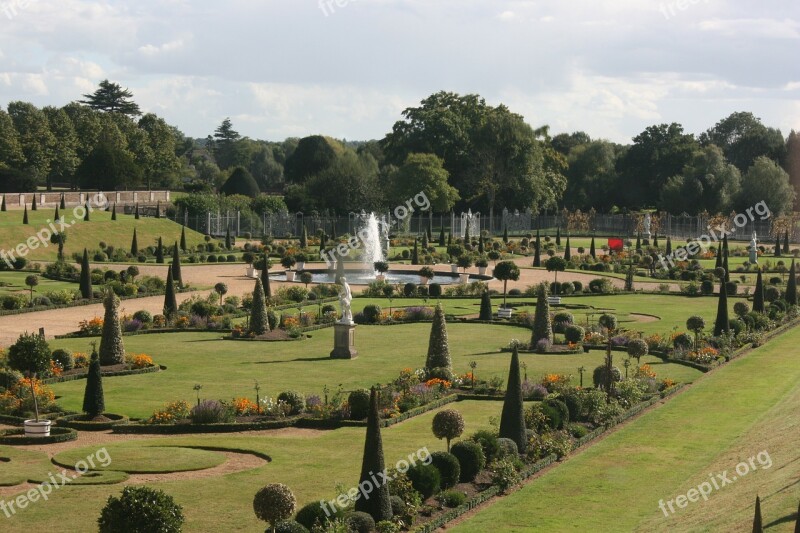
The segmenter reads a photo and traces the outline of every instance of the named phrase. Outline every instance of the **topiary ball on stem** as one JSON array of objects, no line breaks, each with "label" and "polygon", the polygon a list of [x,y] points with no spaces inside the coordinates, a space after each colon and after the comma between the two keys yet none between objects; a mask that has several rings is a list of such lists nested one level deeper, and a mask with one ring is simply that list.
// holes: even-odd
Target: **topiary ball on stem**
[{"label": "topiary ball on stem", "polygon": [[268,523],[273,527],[280,521],[288,519],[293,515],[296,505],[296,498],[290,489],[285,485],[281,483],[276,483],[267,485],[258,491],[255,496],[253,502],[253,508],[257,518]]}]

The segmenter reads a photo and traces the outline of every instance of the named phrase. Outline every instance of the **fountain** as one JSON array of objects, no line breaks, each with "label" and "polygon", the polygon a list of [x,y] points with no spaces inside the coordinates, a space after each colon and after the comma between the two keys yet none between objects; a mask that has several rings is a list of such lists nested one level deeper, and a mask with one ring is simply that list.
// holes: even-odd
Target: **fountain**
[{"label": "fountain", "polygon": [[366,224],[358,233],[358,234],[363,243],[363,252],[362,256],[363,270],[366,272],[375,272],[374,263],[385,261],[385,257],[383,252],[382,239],[381,223],[373,212],[368,214],[362,212],[362,218]]},{"label": "fountain", "polygon": [[469,235],[474,238],[480,234],[480,213],[473,214],[470,208],[466,214],[462,212],[461,216],[460,237],[465,238],[467,227],[469,228]]}]

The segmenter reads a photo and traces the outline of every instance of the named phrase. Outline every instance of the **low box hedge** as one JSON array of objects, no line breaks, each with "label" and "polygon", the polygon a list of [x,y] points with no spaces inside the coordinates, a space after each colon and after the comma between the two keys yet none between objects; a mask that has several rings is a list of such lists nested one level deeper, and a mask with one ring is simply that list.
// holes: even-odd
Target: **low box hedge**
[{"label": "low box hedge", "polygon": [[70,441],[77,439],[77,433],[74,429],[56,426],[50,428],[50,436],[44,437],[26,437],[23,428],[6,430],[0,432],[0,444],[9,445],[25,445],[52,444]]}]

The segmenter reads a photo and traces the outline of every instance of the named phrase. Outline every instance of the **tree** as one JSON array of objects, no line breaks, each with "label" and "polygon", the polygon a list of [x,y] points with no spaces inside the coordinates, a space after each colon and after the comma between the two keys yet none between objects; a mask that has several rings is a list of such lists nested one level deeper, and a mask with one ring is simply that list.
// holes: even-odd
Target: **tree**
[{"label": "tree", "polygon": [[181,267],[180,256],[178,244],[176,240],[173,250],[173,256],[171,265],[171,269],[173,274],[173,280],[177,283],[179,288],[183,287]]},{"label": "tree", "polygon": [[537,229],[535,245],[533,265],[535,267],[541,267],[541,246],[540,231]]},{"label": "tree", "polygon": [[104,302],[105,312],[99,353],[101,365],[113,365],[125,363],[125,351],[122,337],[122,333],[118,310],[119,304],[119,299],[110,288],[106,290]]},{"label": "tree", "polygon": [[26,102],[15,101],[8,104],[7,110],[18,136],[18,141],[24,158],[18,169],[30,175],[30,181],[26,183],[28,190],[32,189],[31,185],[38,185],[45,179],[49,172],[53,159],[55,146],[57,141],[51,130],[45,113],[31,104]]},{"label": "tree", "polygon": [[737,205],[742,210],[752,206],[754,198],[764,202],[769,208],[774,216],[790,212],[795,201],[795,193],[789,181],[789,175],[774,161],[766,157],[758,157],[744,175],[742,182],[742,189],[741,196]]},{"label": "tree", "polygon": [[718,336],[730,330],[729,315],[727,301],[727,290],[724,275],[720,277],[720,287],[717,312],[714,329],[714,336]]},{"label": "tree", "polygon": [[75,174],[81,186],[88,189],[109,190],[114,190],[118,188],[135,188],[142,180],[142,170],[135,160],[132,154],[124,147],[120,147],[109,141],[104,140],[95,146],[91,152],[79,165]]},{"label": "tree", "polygon": [[780,236],[776,234],[776,238],[774,250],[774,256],[777,257],[781,257],[782,255],[782,249],[780,241]]},{"label": "tree", "polygon": [[22,372],[40,376],[44,376],[48,375],[50,371],[51,351],[49,346],[44,337],[38,334],[29,334],[26,332],[19,336],[16,342],[8,348],[8,366],[12,369]]},{"label": "tree", "polygon": [[567,237],[564,255],[563,259],[567,262],[571,260],[571,251],[570,240],[570,236],[568,235]]},{"label": "tree", "polygon": [[463,433],[465,426],[464,420],[462,416],[458,411],[451,409],[444,409],[435,415],[432,422],[432,430],[435,437],[439,439],[446,439],[447,451],[450,452],[450,444],[451,440],[459,437]]},{"label": "tree", "polygon": [[29,287],[30,293],[30,299],[31,305],[33,302],[33,297],[34,287],[38,286],[39,282],[39,279],[37,275],[28,275],[25,279],[25,284]]},{"label": "tree", "polygon": [[286,485],[279,483],[274,483],[264,487],[257,492],[253,501],[253,508],[256,515],[259,519],[266,522],[271,526],[270,530],[275,532],[275,527],[278,522],[291,518],[294,513],[296,506],[296,499],[293,493]]},{"label": "tree", "polygon": [[752,533],[763,533],[762,517],[761,512],[760,498],[761,497],[757,496],[755,506]]},{"label": "tree", "polygon": [[105,411],[104,394],[102,382],[100,359],[96,350],[93,350],[88,370],[82,409],[90,420],[100,416]]},{"label": "tree", "polygon": [[705,320],[702,316],[695,315],[688,318],[686,323],[687,329],[694,332],[695,338],[695,351],[699,350],[699,341],[700,335],[702,331],[706,326]]},{"label": "tree", "polygon": [[226,235],[225,233],[224,243],[225,249],[230,251],[232,248],[232,242],[230,230],[230,229],[229,225],[226,229]]},{"label": "tree", "polygon": [[20,169],[25,162],[25,158],[20,141],[19,135],[10,116],[0,108],[0,173],[14,169]]},{"label": "tree", "polygon": [[499,437],[510,439],[516,443],[519,453],[524,454],[527,448],[527,438],[524,411],[523,396],[519,364],[519,356],[517,347],[515,346],[512,354],[507,387],[502,410],[499,431]]},{"label": "tree", "polygon": [[491,298],[488,291],[484,291],[481,296],[480,312],[479,316],[479,320],[486,321],[491,321],[493,317],[493,311],[492,307]]},{"label": "tree", "polygon": [[28,215],[27,204],[24,206],[23,221],[22,223],[25,225],[29,224],[29,219]]},{"label": "tree", "polygon": [[263,335],[270,331],[268,316],[266,306],[266,300],[261,280],[257,278],[255,285],[249,325],[249,332],[258,335]]},{"label": "tree", "polygon": [[178,308],[173,278],[173,272],[171,267],[168,267],[168,273],[166,282],[164,303],[163,308],[163,313],[169,322],[177,315]]},{"label": "tree", "polygon": [[301,184],[311,177],[319,174],[333,165],[334,161],[346,150],[343,145],[334,139],[318,135],[314,135],[300,139],[295,150],[285,161],[285,175],[287,182]]},{"label": "tree", "polygon": [[185,226],[182,226],[180,240],[180,247],[181,251],[186,252],[187,250],[187,246],[185,230]]},{"label": "tree", "polygon": [[111,219],[112,221],[116,221],[117,219],[116,206],[116,202],[115,202],[112,207]]},{"label": "tree", "polygon": [[91,279],[91,274],[88,253],[87,249],[85,247],[81,263],[80,280],[79,286],[82,298],[86,299],[90,299],[93,297],[93,293]]},{"label": "tree", "polygon": [[222,303],[222,299],[224,295],[228,292],[228,287],[225,283],[219,282],[217,283],[216,283],[214,287],[214,291],[218,294],[219,298],[219,304],[221,307]]},{"label": "tree", "polygon": [[647,355],[649,350],[647,342],[642,339],[631,339],[628,343],[627,348],[627,352],[630,357],[636,358],[637,361],[637,365],[640,364],[640,360],[643,356]]},{"label": "tree", "polygon": [[136,228],[134,228],[133,236],[132,239],[131,243],[130,252],[131,254],[134,258],[138,256],[139,252],[137,235]]},{"label": "tree", "polygon": [[704,145],[713,144],[720,147],[729,161],[743,171],[750,167],[756,159],[763,156],[776,161],[782,161],[785,154],[784,138],[779,130],[767,127],[762,124],[760,119],[749,112],[734,112],[701,135],[700,140]]},{"label": "tree", "polygon": [[557,256],[552,256],[545,262],[545,266],[548,272],[555,272],[555,286],[558,287],[557,283],[557,275],[559,271],[565,271],[567,264],[564,258]]},{"label": "tree", "polygon": [[52,148],[52,157],[49,171],[46,177],[46,185],[48,190],[52,190],[53,182],[71,183],[75,172],[80,162],[77,151],[79,144],[79,140],[73,124],[65,110],[49,106],[42,109],[46,117],[51,132],[56,140]]},{"label": "tree", "polygon": [[[794,211],[800,210],[800,134],[793,129],[789,135],[786,144],[786,155],[784,167],[790,178],[790,182],[795,192],[795,198]],[[2,153],[2,126],[0,126],[0,153]]]},{"label": "tree", "polygon": [[415,236],[414,243],[411,255],[411,264],[414,265],[418,265],[419,263],[418,242],[416,237]]},{"label": "tree", "polygon": [[269,301],[272,297],[271,288],[269,274],[270,263],[268,255],[265,253],[263,256],[263,268],[261,268],[261,277],[262,285],[264,292],[265,296]]},{"label": "tree", "polygon": [[762,276],[762,272],[759,268],[754,292],[753,305],[753,311],[761,313],[765,313],[764,294],[764,288]]},{"label": "tree", "polygon": [[540,283],[536,290],[537,298],[532,332],[531,347],[535,347],[539,341],[544,339],[552,343],[553,339],[553,335],[548,298],[548,291],[546,283]]},{"label": "tree", "polygon": [[135,116],[142,115],[139,106],[131,100],[133,96],[132,92],[127,89],[123,89],[119,84],[113,83],[107,79],[100,82],[99,87],[94,93],[82,95],[85,99],[78,102],[95,110],[112,113],[118,113],[131,116]]},{"label": "tree", "polygon": [[[370,407],[368,416],[365,443],[359,485],[368,483],[373,486],[372,476],[379,472],[384,472],[385,465],[380,427],[379,406],[379,393],[373,386],[370,397]],[[389,520],[393,517],[388,483],[380,483],[379,487],[375,487],[369,499],[363,497],[356,500],[355,510],[368,513],[377,522]]]},{"label": "tree", "polygon": [[497,279],[503,282],[503,291],[504,299],[503,306],[506,307],[507,281],[516,281],[519,279],[520,273],[519,267],[512,261],[502,261],[496,265],[493,271],[493,276]]},{"label": "tree", "polygon": [[596,260],[595,236],[594,238],[594,234],[591,239],[590,247],[590,251],[589,252],[592,258]]},{"label": "tree", "polygon": [[450,357],[446,320],[441,302],[436,305],[429,340],[429,344],[426,361],[426,369],[431,370],[437,368],[443,368],[452,369],[451,356]]},{"label": "tree", "polygon": [[163,237],[159,236],[157,243],[155,254],[156,259],[156,263],[163,264],[164,262],[164,250],[163,245],[162,238]]},{"label": "tree", "polygon": [[442,213],[449,212],[460,198],[457,190],[448,183],[449,173],[444,167],[444,161],[433,154],[409,153],[401,167],[390,175],[390,193],[388,199],[392,205],[402,205],[407,200],[422,192],[429,199],[431,211]]},{"label": "tree", "polygon": [[798,304],[797,289],[797,281],[796,274],[795,261],[793,260],[789,271],[789,275],[785,297],[786,301],[789,305],[795,306]]},{"label": "tree", "polygon": [[164,187],[170,187],[179,183],[179,172],[181,168],[181,162],[176,152],[178,151],[176,129],[170,126],[162,119],[149,112],[139,120],[138,127],[141,131],[146,133],[145,150],[146,157],[143,163],[143,170],[146,188],[150,189],[154,185]]},{"label": "tree", "polygon": [[260,190],[254,178],[245,167],[237,166],[220,189],[221,193],[228,195],[240,194],[252,198],[257,198],[260,194]]},{"label": "tree", "polygon": [[308,289],[308,285],[313,281],[313,275],[312,273],[307,271],[303,271],[300,275],[300,282],[304,284]]}]

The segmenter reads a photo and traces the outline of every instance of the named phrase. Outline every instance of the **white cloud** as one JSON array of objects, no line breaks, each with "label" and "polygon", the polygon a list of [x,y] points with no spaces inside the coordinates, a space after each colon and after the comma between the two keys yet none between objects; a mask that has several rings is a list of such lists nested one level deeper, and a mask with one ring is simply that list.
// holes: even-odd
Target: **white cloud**
[{"label": "white cloud", "polygon": [[718,19],[706,20],[699,23],[699,28],[704,31],[715,32],[730,37],[746,37],[770,39],[800,39],[800,23],[791,19],[744,18],[742,19]]}]

